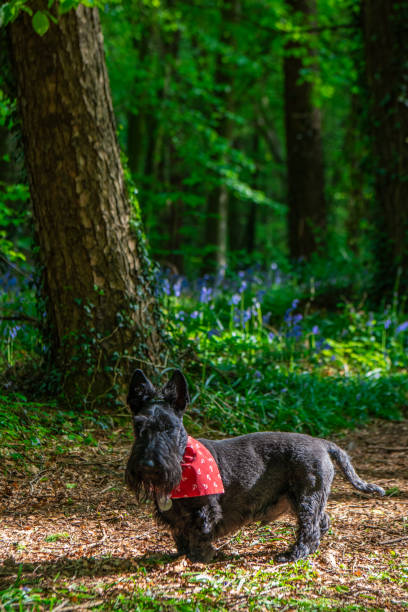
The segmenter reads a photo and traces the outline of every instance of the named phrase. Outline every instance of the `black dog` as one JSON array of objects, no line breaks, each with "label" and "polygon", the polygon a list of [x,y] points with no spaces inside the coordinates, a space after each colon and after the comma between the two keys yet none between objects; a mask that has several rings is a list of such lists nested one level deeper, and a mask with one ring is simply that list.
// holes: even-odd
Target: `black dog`
[{"label": "black dog", "polygon": [[384,495],[384,490],[378,486],[366,483],[358,477],[347,454],[334,443],[302,434],[274,432],[255,433],[224,440],[199,439],[196,444],[202,444],[212,466],[219,470],[225,492],[184,498],[174,494],[182,483],[182,465],[194,459],[186,457],[187,434],[182,421],[183,413],[189,400],[187,383],[182,373],[176,369],[171,379],[161,390],[156,390],[141,370],[134,372],[127,400],[132,412],[135,439],[126,470],[126,481],[139,498],[152,497],[155,501],[158,519],[170,527],[178,552],[195,561],[210,561],[216,552],[212,545],[214,540],[253,521],[269,522],[288,511],[294,513],[298,520],[297,540],[291,549],[275,558],[280,562],[295,561],[316,551],[322,535],[328,530],[330,521],[325,509],[334,473],[331,457],[338,463],[348,481],[361,492]]}]

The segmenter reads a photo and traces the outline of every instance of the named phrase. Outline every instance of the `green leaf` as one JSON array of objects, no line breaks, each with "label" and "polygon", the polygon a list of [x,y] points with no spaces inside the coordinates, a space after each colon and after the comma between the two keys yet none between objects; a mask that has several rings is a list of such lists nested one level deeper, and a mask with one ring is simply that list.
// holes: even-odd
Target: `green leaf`
[{"label": "green leaf", "polygon": [[59,3],[58,7],[58,11],[61,15],[66,13],[72,9],[77,7],[79,3],[78,0],[63,0]]},{"label": "green leaf", "polygon": [[34,15],[32,21],[33,27],[36,32],[41,36],[42,36],[48,31],[50,23],[48,18],[46,14],[41,11],[37,11]]}]

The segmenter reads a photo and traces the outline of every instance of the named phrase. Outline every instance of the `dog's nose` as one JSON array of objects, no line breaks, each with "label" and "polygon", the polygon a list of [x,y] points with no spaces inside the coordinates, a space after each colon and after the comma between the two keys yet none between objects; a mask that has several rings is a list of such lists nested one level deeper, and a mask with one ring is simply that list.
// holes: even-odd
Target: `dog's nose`
[{"label": "dog's nose", "polygon": [[141,465],[145,467],[152,468],[156,467],[155,466],[155,464],[153,460],[151,459],[142,459],[140,462]]}]

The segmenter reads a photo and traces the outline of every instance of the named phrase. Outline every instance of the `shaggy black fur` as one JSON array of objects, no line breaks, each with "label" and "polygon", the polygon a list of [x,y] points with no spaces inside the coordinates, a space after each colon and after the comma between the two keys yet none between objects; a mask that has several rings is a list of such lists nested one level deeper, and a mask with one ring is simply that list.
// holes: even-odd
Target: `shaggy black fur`
[{"label": "shaggy black fur", "polygon": [[224,440],[198,439],[212,454],[218,465],[225,490],[224,494],[174,500],[170,509],[165,510],[162,502],[181,480],[180,464],[186,446],[187,435],[182,422],[183,413],[189,400],[187,383],[182,373],[176,369],[171,380],[160,390],[156,390],[141,370],[134,373],[129,389],[128,402],[132,412],[135,439],[126,470],[126,481],[139,498],[150,496],[154,499],[158,518],[170,527],[179,553],[197,561],[211,561],[215,552],[211,542],[253,521],[269,522],[286,512],[293,512],[298,520],[297,539],[292,548],[276,558],[279,562],[295,561],[317,550],[322,535],[328,531],[330,521],[325,509],[334,473],[332,458],[338,463],[348,481],[361,492],[384,495],[384,490],[379,486],[366,483],[358,477],[347,454],[334,443],[302,434],[275,432],[254,433]]}]

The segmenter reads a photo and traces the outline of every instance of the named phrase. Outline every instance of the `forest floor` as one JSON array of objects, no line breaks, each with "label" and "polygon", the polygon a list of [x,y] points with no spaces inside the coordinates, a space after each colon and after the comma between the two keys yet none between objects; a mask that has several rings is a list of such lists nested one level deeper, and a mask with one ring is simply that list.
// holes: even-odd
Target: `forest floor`
[{"label": "forest floor", "polygon": [[124,429],[92,433],[97,443],[90,447],[51,437],[46,447],[16,461],[11,454],[3,455],[0,479],[0,610],[45,610],[64,611],[85,609],[126,610],[346,610],[408,610],[408,421],[396,422],[376,421],[367,428],[350,432],[338,439],[351,456],[361,477],[383,486],[390,493],[384,498],[368,497],[357,492],[337,474],[328,506],[332,521],[331,529],[321,542],[320,550],[305,561],[281,566],[273,563],[273,556],[293,542],[295,524],[288,518],[265,527],[255,524],[218,543],[223,546],[221,558],[208,565],[189,562],[185,557],[177,558],[171,537],[153,522],[151,505],[138,506],[124,484],[123,473],[130,446],[129,432]]}]

